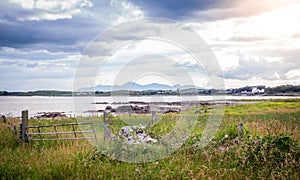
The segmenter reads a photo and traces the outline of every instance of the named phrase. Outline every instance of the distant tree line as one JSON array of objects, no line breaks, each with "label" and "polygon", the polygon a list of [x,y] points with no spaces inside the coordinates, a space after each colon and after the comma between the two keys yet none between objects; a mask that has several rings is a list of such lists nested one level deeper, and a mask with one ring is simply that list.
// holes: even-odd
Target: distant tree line
[{"label": "distant tree line", "polygon": [[0,91],[0,96],[72,96],[72,92],[70,91],[64,91],[48,90],[41,90],[37,91],[21,92],[14,92]]},{"label": "distant tree line", "polygon": [[[174,91],[170,90],[157,90],[135,91],[125,91],[119,90],[121,91],[108,92],[96,91],[94,92],[96,96],[110,96],[111,94],[118,95],[129,95],[133,96],[150,95],[179,95],[177,94],[184,95],[199,95],[222,94],[241,94],[244,92],[252,92],[253,88],[259,89],[260,90],[264,90],[264,95],[272,95],[289,94],[296,95],[300,94],[300,85],[292,86],[294,85],[285,85],[274,87],[268,87],[261,85],[263,86],[247,86],[240,88],[223,90],[211,89],[193,89],[195,88]],[[18,92],[14,92],[0,91],[0,96],[72,96],[73,92],[71,91],[65,91],[45,90],[38,90],[40,91]],[[84,94],[93,95],[93,92],[83,93],[85,92],[81,93]]]},{"label": "distant tree line", "polygon": [[296,86],[290,85],[281,85],[283,86],[279,86],[272,88],[266,88],[266,92],[269,94],[287,93],[300,93],[300,85]]}]

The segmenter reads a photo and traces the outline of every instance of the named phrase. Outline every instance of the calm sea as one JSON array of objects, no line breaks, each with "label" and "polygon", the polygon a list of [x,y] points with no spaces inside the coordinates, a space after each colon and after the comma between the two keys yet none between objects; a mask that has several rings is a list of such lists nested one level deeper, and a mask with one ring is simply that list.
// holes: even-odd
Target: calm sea
[{"label": "calm sea", "polygon": [[[114,108],[119,104],[110,104],[114,102],[122,104],[123,103],[127,103],[130,101],[153,102],[171,102],[201,100],[211,100],[214,98],[210,96],[153,96],[131,97],[120,97],[116,96],[110,97],[75,97],[77,98],[69,97],[47,97],[35,96],[31,97],[13,96],[0,96],[0,114],[4,114],[8,116],[19,117],[21,116],[21,110],[29,110],[29,116],[31,117],[35,116],[39,112],[63,112],[70,116],[74,116],[80,115],[84,116],[91,115],[96,115],[91,111],[103,110],[106,106],[110,105]],[[300,97],[276,96],[226,96],[226,98],[220,96],[216,98],[219,100],[235,100],[276,99],[296,98],[300,98]],[[94,104],[97,102],[99,104]]]}]

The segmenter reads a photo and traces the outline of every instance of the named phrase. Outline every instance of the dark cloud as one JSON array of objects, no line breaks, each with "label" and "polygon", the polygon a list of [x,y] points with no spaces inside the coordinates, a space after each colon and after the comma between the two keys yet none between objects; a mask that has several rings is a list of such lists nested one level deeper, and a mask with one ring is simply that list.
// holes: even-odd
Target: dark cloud
[{"label": "dark cloud", "polygon": [[[5,47],[22,48],[28,46],[33,46],[38,43],[39,49],[42,48],[44,43],[46,49],[48,45],[52,45],[54,50],[56,49],[54,45],[62,45],[66,48],[71,50],[78,42],[83,41],[83,42],[91,40],[100,30],[101,27],[98,27],[94,24],[84,19],[76,18],[72,20],[67,19],[52,21],[30,21],[20,22],[16,24],[10,25],[5,25],[0,23],[0,46]],[[60,47],[58,46],[58,50]]]},{"label": "dark cloud", "polygon": [[[120,16],[124,15],[124,7],[120,5],[123,2],[117,3],[113,3],[109,0],[99,1],[93,1],[93,7],[81,8],[82,11],[80,15],[75,15],[71,14],[71,18],[64,18],[52,20],[47,19],[33,20],[28,20],[29,17],[39,17],[44,13],[52,13],[52,15],[59,15],[52,11],[47,12],[40,9],[25,9],[17,4],[10,3],[6,0],[0,2],[0,47],[26,48],[35,49],[46,49],[50,51],[78,51],[82,52],[85,48],[82,44],[86,44],[105,28],[109,27],[112,23],[112,20]],[[189,17],[195,11],[204,10],[219,6],[223,1],[219,0],[215,1],[205,0],[189,0],[185,1],[169,0],[160,1],[160,0],[147,1],[137,0],[129,0],[128,2],[138,6],[149,16],[167,17],[173,19],[183,19]],[[115,38],[125,38],[123,35]]]},{"label": "dark cloud", "polygon": [[145,11],[147,16],[154,17],[161,17],[179,20],[181,20],[189,18],[194,15],[192,14],[197,11],[206,10],[219,7],[224,5],[224,0],[213,0],[215,1],[209,0],[127,0],[130,2],[138,6],[144,11]]},{"label": "dark cloud", "polygon": [[1,66],[4,67],[5,66],[6,67],[15,66],[13,65],[18,65],[18,61],[14,60],[15,61],[0,61]]},{"label": "dark cloud", "polygon": [[7,0],[2,0],[0,3],[0,17],[1,21],[0,22],[5,23],[13,24],[13,23],[18,21],[19,17],[26,17],[38,13],[31,10],[22,8],[20,5],[11,3]]},{"label": "dark cloud", "polygon": [[[5,0],[0,2],[0,47],[26,48],[33,49],[46,49],[50,51],[83,51],[86,44],[105,28],[112,24],[111,23],[108,13],[102,13],[101,9],[109,7],[109,1],[105,1],[105,4],[101,3],[96,4],[93,8],[87,9],[81,8],[81,12],[78,14],[69,14],[71,17],[59,17],[60,14],[65,12],[50,12],[38,9],[24,9],[19,5],[10,3]],[[44,14],[49,15],[58,16],[57,19],[38,18]],[[29,17],[36,17],[38,20],[30,20]]]},{"label": "dark cloud", "polygon": [[144,11],[145,11],[147,16],[168,18],[178,20],[186,20],[198,22],[201,21],[211,21],[239,17],[244,17],[256,15],[282,7],[293,4],[293,1],[275,0],[266,0],[262,2],[258,3],[256,1],[244,0],[127,0],[130,2],[140,7]]},{"label": "dark cloud", "polygon": [[28,63],[26,66],[26,67],[31,68],[37,67],[38,65],[38,63]]}]

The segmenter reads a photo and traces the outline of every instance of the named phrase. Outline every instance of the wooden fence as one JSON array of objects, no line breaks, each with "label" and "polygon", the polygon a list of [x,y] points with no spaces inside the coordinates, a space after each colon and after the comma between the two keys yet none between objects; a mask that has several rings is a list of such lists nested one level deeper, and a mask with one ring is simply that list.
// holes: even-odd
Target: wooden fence
[{"label": "wooden fence", "polygon": [[[93,139],[97,141],[96,131],[92,122],[80,122],[76,123],[56,124],[44,125],[32,126],[28,126],[28,110],[24,110],[26,111],[22,111],[22,121],[20,124],[20,134],[19,132],[21,142],[37,141],[54,140],[82,140]],[[109,139],[110,137],[110,130],[108,126],[110,122],[108,116],[109,112],[105,111],[103,115],[104,129],[104,140]],[[152,120],[147,124],[148,129],[152,124],[156,122],[157,116],[156,112],[152,112]],[[90,136],[85,136],[86,134],[90,134]],[[82,127],[85,126],[85,128]]]},{"label": "wooden fence", "polygon": [[[32,126],[28,126],[28,110],[24,110],[26,111],[22,111],[22,121],[20,124],[19,139],[20,137],[21,142],[37,141],[52,140],[82,140],[93,139],[97,141],[96,130],[95,132],[94,124],[91,122],[82,122],[74,123],[56,124],[44,125]],[[105,112],[104,115],[104,121],[105,127],[107,127],[106,123],[109,123],[107,116],[107,112]],[[90,136],[85,136],[86,134],[90,134]]]},{"label": "wooden fence", "polygon": [[[80,123],[57,124],[46,125],[36,126],[27,126],[27,131],[28,139],[32,141],[54,140],[78,140],[93,139],[97,140],[96,134],[93,123],[89,122],[82,122]],[[90,130],[78,130],[79,125],[80,126],[89,125],[91,126]],[[58,127],[71,127],[71,131],[60,131],[59,132]],[[91,134],[91,136],[84,137],[83,134]],[[72,135],[72,137],[68,136],[67,138],[66,135]],[[43,128],[43,130],[47,129],[47,131],[42,131]],[[31,133],[30,130],[34,130]],[[52,136],[50,137],[44,137],[46,136]]]}]

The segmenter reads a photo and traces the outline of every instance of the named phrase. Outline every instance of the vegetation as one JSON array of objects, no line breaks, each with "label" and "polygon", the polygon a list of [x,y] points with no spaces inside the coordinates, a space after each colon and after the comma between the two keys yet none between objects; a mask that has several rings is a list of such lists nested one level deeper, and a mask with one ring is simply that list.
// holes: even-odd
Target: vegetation
[{"label": "vegetation", "polygon": [[72,96],[72,92],[70,91],[63,91],[47,90],[41,90],[37,91],[21,92],[14,92],[0,91],[0,96]]},{"label": "vegetation", "polygon": [[[112,159],[98,152],[88,141],[32,142],[25,144],[19,144],[18,139],[11,130],[11,124],[16,123],[13,119],[8,119],[8,124],[0,123],[0,178],[5,179],[299,179],[300,159],[300,137],[299,133],[300,121],[300,104],[298,100],[291,100],[287,101],[257,102],[250,104],[228,105],[219,130],[207,146],[200,149],[199,144],[204,125],[209,120],[210,106],[205,106],[194,109],[204,113],[199,114],[197,124],[191,137],[186,141],[185,145],[165,158],[154,162],[140,163],[127,163]],[[167,114],[161,117],[160,121],[147,130],[158,138],[171,130],[178,118],[179,114]],[[64,119],[60,120],[31,120],[29,125],[61,123],[77,121],[74,119]],[[131,122],[121,123],[122,117],[112,117],[110,125],[116,133],[120,128]],[[243,132],[239,135],[237,124],[243,123]],[[147,116],[141,115],[142,120]]]},{"label": "vegetation", "polygon": [[[269,95],[299,95],[300,91],[300,85],[281,85],[283,86],[269,87],[261,86],[257,86],[257,89],[261,89],[260,90],[264,89],[266,91],[262,94]],[[243,92],[252,92],[252,86],[247,86],[245,87],[234,89],[232,91],[233,94],[241,94]]]},{"label": "vegetation", "polygon": [[299,93],[300,91],[300,85],[296,86],[290,85],[281,85],[283,86],[279,86],[272,88],[268,88],[267,87],[266,92],[270,94],[287,93]]},{"label": "vegetation", "polygon": [[[197,89],[193,88],[173,90],[153,90],[137,91],[119,90],[111,92],[109,91],[99,91],[91,92],[93,91],[82,92],[76,93],[76,95],[85,96],[89,96],[93,95],[98,96],[102,96],[121,95],[139,96],[164,95],[201,95],[224,94],[228,94],[239,95],[243,93],[243,92],[247,92],[251,94],[253,88],[254,87],[250,86],[243,87],[234,89],[223,90],[211,89]],[[38,90],[40,91],[18,92],[14,92],[0,91],[0,96],[72,96],[72,91],[66,91],[44,90]],[[300,85],[292,86],[294,85],[283,85],[281,86],[273,87],[257,86],[256,88],[262,90],[264,88],[265,92],[259,94],[268,95],[293,95],[291,96],[299,95],[300,91]]]}]

